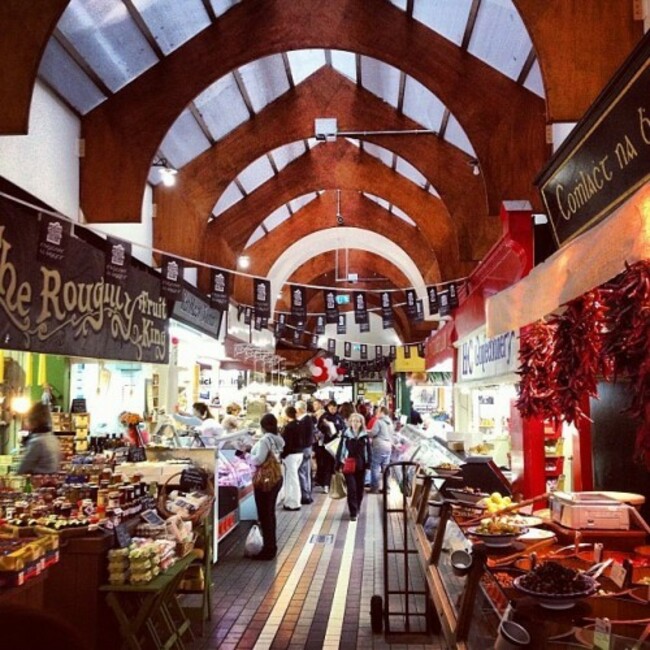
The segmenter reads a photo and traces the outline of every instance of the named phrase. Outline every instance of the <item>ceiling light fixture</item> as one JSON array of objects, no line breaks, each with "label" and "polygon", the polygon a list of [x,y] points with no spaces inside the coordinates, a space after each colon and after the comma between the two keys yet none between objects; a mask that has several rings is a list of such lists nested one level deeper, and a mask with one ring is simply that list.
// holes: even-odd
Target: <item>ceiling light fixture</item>
[{"label": "ceiling light fixture", "polygon": [[152,166],[159,169],[161,181],[166,187],[171,187],[175,185],[176,180],[176,176],[178,172],[164,157],[159,157],[154,161]]},{"label": "ceiling light fixture", "polygon": [[246,269],[249,268],[250,264],[250,258],[247,256],[239,256],[238,261],[238,267],[242,269]]},{"label": "ceiling light fixture", "polygon": [[477,177],[480,173],[480,168],[479,161],[476,159],[472,159],[468,161],[468,163],[472,168],[472,174]]}]

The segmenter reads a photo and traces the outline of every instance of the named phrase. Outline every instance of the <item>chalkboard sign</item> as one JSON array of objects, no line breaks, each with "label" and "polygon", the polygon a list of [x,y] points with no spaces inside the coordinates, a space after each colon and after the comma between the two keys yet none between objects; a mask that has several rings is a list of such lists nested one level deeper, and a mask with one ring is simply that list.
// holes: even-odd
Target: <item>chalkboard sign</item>
[{"label": "chalkboard sign", "polygon": [[70,412],[72,413],[87,413],[87,407],[85,398],[77,398],[72,400]]},{"label": "chalkboard sign", "polygon": [[125,524],[119,524],[114,527],[116,545],[120,548],[127,548],[131,543],[131,537],[127,528]]},{"label": "chalkboard sign", "polygon": [[147,460],[145,447],[137,447],[133,446],[128,448],[128,462],[142,462]]},{"label": "chalkboard sign", "polygon": [[164,524],[165,520],[153,509],[150,509],[145,511],[140,514],[141,518],[149,524],[159,526]]},{"label": "chalkboard sign", "polygon": [[180,490],[184,492],[205,491],[208,484],[208,475],[206,471],[199,468],[189,468],[182,471],[179,484],[180,486]]}]

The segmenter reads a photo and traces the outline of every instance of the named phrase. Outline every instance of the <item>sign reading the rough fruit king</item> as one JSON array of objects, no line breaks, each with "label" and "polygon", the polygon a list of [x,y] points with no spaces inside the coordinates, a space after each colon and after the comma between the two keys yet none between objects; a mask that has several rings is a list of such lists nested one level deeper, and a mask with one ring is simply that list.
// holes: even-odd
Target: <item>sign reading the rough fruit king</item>
[{"label": "sign reading the rough fruit king", "polygon": [[39,248],[39,224],[35,212],[8,202],[0,202],[0,339],[3,348],[97,358],[166,363],[169,357],[167,301],[160,296],[160,279],[134,267],[129,268],[127,288],[108,281],[105,276],[105,253],[74,237],[67,239],[65,256],[57,266],[36,261]]},{"label": "sign reading the rough fruit king", "polygon": [[562,145],[548,167],[537,180],[558,244],[562,244],[601,221],[650,178],[650,35],[646,34],[641,42]]},{"label": "sign reading the rough fruit king", "polygon": [[493,338],[486,338],[484,329],[478,333],[465,339],[458,347],[457,352],[458,381],[468,381],[496,377],[516,372],[519,365],[519,333],[513,330]]}]

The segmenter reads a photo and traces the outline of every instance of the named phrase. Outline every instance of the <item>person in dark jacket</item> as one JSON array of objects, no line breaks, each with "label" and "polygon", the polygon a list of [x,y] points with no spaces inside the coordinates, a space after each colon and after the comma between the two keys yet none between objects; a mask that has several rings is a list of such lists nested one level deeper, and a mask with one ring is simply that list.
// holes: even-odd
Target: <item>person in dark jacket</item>
[{"label": "person in dark jacket", "polygon": [[327,405],[326,410],[320,417],[317,424],[318,434],[318,438],[316,452],[316,462],[317,466],[316,475],[316,483],[320,485],[325,493],[329,492],[329,488],[334,470],[335,460],[332,454],[327,450],[326,445],[336,438],[340,436],[346,427],[344,420],[337,412],[337,405],[336,401],[332,400]]},{"label": "person in dark jacket", "polygon": [[302,400],[298,400],[295,405],[297,420],[300,427],[303,450],[303,459],[298,472],[301,494],[301,505],[308,505],[313,502],[312,493],[312,483],[311,468],[313,445],[315,441],[315,437],[314,433],[315,429],[312,417],[309,415],[306,402]]},{"label": "person in dark jacket", "polygon": [[364,483],[366,470],[370,468],[372,457],[372,452],[370,439],[365,428],[365,421],[362,415],[353,412],[348,419],[348,427],[343,434],[337,451],[336,464],[337,471],[342,471],[346,463],[346,459],[354,459],[355,467],[353,473],[344,473],[347,487],[347,498],[350,517],[350,521],[356,521],[359,513],[364,494]]},{"label": "person in dark jacket", "polygon": [[282,438],[284,439],[285,445],[282,455],[285,469],[284,498],[284,509],[294,511],[300,510],[301,504],[301,492],[298,472],[303,459],[303,444],[301,428],[296,418],[297,413],[295,407],[289,405],[285,410],[285,416],[287,423],[282,432]]}]

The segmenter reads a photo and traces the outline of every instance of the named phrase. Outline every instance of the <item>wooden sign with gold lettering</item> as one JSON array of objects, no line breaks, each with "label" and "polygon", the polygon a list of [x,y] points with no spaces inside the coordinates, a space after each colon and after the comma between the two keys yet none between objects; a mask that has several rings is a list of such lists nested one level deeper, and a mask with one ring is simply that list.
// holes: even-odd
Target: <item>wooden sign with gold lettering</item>
[{"label": "wooden sign with gold lettering", "polygon": [[650,33],[647,33],[640,43],[569,136],[536,181],[547,209],[558,245],[565,243],[602,220],[650,178]]},{"label": "wooden sign with gold lettering", "polygon": [[0,344],[3,348],[99,358],[165,363],[169,359],[167,302],[160,295],[160,282],[157,276],[134,267],[129,269],[129,283],[126,287],[110,282],[104,275],[105,260],[104,251],[72,236],[65,245],[65,254],[57,265],[36,261],[39,242],[39,224],[36,214],[29,209],[0,198]]}]

